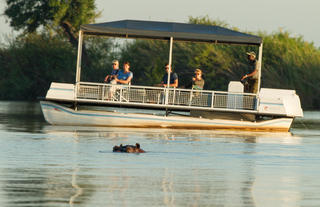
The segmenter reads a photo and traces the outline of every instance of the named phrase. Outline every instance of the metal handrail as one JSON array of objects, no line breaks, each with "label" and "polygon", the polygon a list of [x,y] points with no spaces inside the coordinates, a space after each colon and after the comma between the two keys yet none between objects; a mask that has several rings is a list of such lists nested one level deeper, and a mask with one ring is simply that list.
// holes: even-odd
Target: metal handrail
[{"label": "metal handrail", "polygon": [[[233,92],[189,89],[169,88],[147,86],[129,85],[116,85],[100,83],[84,82],[80,82],[76,88],[77,100],[99,102],[123,104],[139,106],[152,106],[156,105],[164,108],[169,107],[174,108],[176,107],[190,109],[209,109],[233,111],[256,111],[257,98],[256,94]],[[169,99],[167,103],[165,102],[166,98]]]}]

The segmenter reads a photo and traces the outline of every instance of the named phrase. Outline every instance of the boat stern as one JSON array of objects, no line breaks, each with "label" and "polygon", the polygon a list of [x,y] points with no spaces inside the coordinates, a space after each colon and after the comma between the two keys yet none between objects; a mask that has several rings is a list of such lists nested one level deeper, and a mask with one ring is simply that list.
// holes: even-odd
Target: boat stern
[{"label": "boat stern", "polygon": [[75,84],[61,83],[52,82],[48,91],[46,95],[46,100],[59,100],[70,101],[74,101],[75,99]]},{"label": "boat stern", "polygon": [[292,117],[303,117],[303,111],[301,107],[300,99],[295,90],[274,89],[266,88],[261,88],[259,95],[259,102],[258,113],[261,114],[277,115],[281,116]]}]

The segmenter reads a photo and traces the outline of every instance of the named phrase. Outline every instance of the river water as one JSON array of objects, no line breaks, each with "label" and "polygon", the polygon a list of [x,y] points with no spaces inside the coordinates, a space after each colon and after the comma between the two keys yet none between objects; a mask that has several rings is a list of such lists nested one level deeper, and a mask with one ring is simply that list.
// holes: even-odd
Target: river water
[{"label": "river water", "polygon": [[[215,206],[220,207],[237,206],[241,207],[262,206],[270,207],[320,206],[320,112],[305,112],[305,118],[296,120],[290,133],[279,133],[261,132],[257,133],[236,131],[147,129],[78,127],[56,126],[48,125],[44,120],[38,103],[16,102],[0,102],[0,206],[140,206]],[[135,144],[137,141],[147,153],[141,154],[124,154],[112,152],[112,146],[122,144]]]}]

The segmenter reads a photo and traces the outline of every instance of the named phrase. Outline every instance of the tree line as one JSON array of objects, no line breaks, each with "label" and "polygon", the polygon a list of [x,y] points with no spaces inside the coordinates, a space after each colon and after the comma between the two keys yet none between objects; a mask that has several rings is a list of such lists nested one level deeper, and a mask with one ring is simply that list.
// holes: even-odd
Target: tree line
[{"label": "tree line", "polygon": [[[53,0],[45,1],[35,0],[31,2],[38,3],[38,15],[31,15],[29,7],[33,5],[21,0],[7,0],[7,7],[5,14],[9,19],[12,27],[23,32],[17,38],[9,37],[0,47],[0,100],[34,100],[45,95],[52,81],[73,83],[75,79],[76,58],[77,50],[77,32],[81,24],[91,23],[100,14],[96,10],[94,1],[81,1],[77,0],[63,1]],[[286,31],[279,31],[271,34],[260,32],[254,34],[263,37],[262,82],[262,87],[288,89],[296,90],[299,95],[304,109],[320,109],[320,50],[311,43],[304,41],[303,36],[295,37]],[[119,41],[118,39],[101,37],[97,38],[86,37],[84,47],[81,80],[86,81],[102,82],[106,74],[111,72],[111,63],[113,59],[119,59],[121,63],[129,61],[134,75],[133,84],[140,85],[153,85],[159,83],[165,71],[164,66],[168,61],[169,46],[168,41],[148,40],[127,40]],[[243,74],[248,73],[248,64],[245,52],[252,51],[258,52],[258,48],[250,46],[176,42],[173,48],[173,69],[179,76],[179,86],[184,87],[189,85],[193,73],[196,68],[202,69],[206,83],[204,89],[219,90],[226,90],[229,82],[233,80],[240,80]],[[227,23],[212,20],[206,16],[204,17],[190,17],[188,23],[216,25],[239,31],[239,29],[230,27]]]}]

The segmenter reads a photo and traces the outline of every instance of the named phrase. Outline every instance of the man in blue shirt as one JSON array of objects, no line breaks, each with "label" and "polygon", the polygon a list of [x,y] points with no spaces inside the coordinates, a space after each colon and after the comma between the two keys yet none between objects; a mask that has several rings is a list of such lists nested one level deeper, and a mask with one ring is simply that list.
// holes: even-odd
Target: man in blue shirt
[{"label": "man in blue shirt", "polygon": [[166,73],[163,77],[161,84],[161,86],[166,87],[167,87],[168,78],[168,74],[170,71],[170,78],[169,87],[178,87],[178,75],[175,73],[173,73],[168,63],[165,67]]},{"label": "man in blue shirt", "polygon": [[121,89],[123,87],[118,85],[119,84],[130,84],[133,77],[133,73],[128,69],[130,69],[130,65],[129,62],[125,62],[123,66],[123,70],[118,70],[117,75],[115,75],[114,79],[109,83],[113,84],[111,86],[107,88],[106,96],[106,100],[112,100],[117,89]]}]

